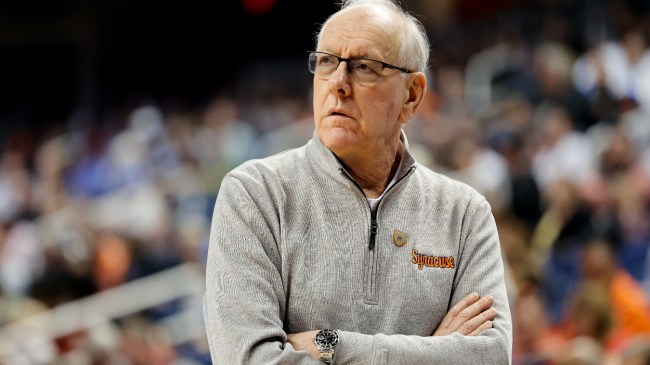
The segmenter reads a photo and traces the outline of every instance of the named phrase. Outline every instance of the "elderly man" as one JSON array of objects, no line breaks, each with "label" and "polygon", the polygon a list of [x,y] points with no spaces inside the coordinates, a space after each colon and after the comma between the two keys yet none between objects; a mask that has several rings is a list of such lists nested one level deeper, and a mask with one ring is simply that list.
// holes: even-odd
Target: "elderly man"
[{"label": "elderly man", "polygon": [[309,53],[308,68],[313,74],[314,136],[306,145],[267,158],[251,160],[232,170],[223,180],[214,210],[206,274],[205,323],[214,364],[511,364],[511,319],[504,279],[504,270],[496,227],[489,203],[472,188],[418,165],[409,153],[407,139],[401,128],[413,116],[425,93],[429,46],[422,24],[390,0],[349,0],[321,26],[316,51]]}]

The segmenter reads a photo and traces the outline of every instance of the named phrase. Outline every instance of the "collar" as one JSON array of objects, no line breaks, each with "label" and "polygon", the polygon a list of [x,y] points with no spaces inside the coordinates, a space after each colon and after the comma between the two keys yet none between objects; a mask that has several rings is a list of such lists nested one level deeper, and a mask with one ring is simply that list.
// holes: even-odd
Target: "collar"
[{"label": "collar", "polygon": [[[334,153],[325,146],[320,140],[314,130],[312,137],[307,144],[307,152],[314,164],[318,166],[327,174],[336,180],[346,183],[350,181],[346,173],[341,173],[346,171]],[[400,165],[396,175],[398,179],[402,177],[412,168],[416,168],[417,164],[410,152],[407,138],[404,131],[400,130],[400,139],[404,145],[404,151]]]}]

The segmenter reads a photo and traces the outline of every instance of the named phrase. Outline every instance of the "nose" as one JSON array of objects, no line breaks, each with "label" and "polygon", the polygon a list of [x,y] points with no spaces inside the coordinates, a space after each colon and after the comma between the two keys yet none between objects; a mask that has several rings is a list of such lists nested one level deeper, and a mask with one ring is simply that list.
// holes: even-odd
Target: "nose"
[{"label": "nose", "polygon": [[337,94],[343,96],[349,96],[351,92],[351,82],[350,75],[347,62],[344,61],[339,63],[338,67],[335,72],[331,74],[328,80],[329,88],[333,94]]}]

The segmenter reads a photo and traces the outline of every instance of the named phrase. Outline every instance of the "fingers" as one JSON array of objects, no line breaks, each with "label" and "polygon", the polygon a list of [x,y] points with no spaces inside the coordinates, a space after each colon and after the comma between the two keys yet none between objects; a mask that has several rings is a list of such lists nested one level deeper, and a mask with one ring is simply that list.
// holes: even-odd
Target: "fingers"
[{"label": "fingers", "polygon": [[492,308],[489,308],[464,323],[461,327],[458,332],[463,334],[472,336],[477,335],[488,329],[492,328],[492,322],[495,318],[497,313],[496,309]]},{"label": "fingers", "polygon": [[457,332],[467,335],[471,333],[487,321],[492,320],[496,317],[496,310],[490,306],[495,302],[491,296],[487,296],[480,299],[460,312],[452,325],[457,328]]},{"label": "fingers", "polygon": [[476,303],[480,298],[479,293],[473,292],[464,298],[453,307],[452,307],[444,318],[439,327],[450,327],[459,315],[466,309],[470,306]]},{"label": "fingers", "polygon": [[477,328],[472,332],[468,335],[471,336],[477,336],[479,335],[486,330],[492,328],[492,321],[486,321]]},{"label": "fingers", "polygon": [[496,317],[497,311],[491,307],[494,302],[493,296],[488,295],[482,298],[476,293],[472,293],[451,308],[433,335],[446,335],[456,332],[469,336],[477,335],[492,327],[492,322]]}]

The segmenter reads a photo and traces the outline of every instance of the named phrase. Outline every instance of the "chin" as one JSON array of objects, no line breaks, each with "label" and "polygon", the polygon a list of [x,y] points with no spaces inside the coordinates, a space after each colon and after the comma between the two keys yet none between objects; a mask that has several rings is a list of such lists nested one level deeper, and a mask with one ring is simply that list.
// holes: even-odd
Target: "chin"
[{"label": "chin", "polygon": [[321,140],[324,145],[335,153],[342,152],[351,148],[351,147],[359,144],[359,140],[355,134],[343,128],[332,128],[325,131],[319,132],[319,136]]}]

